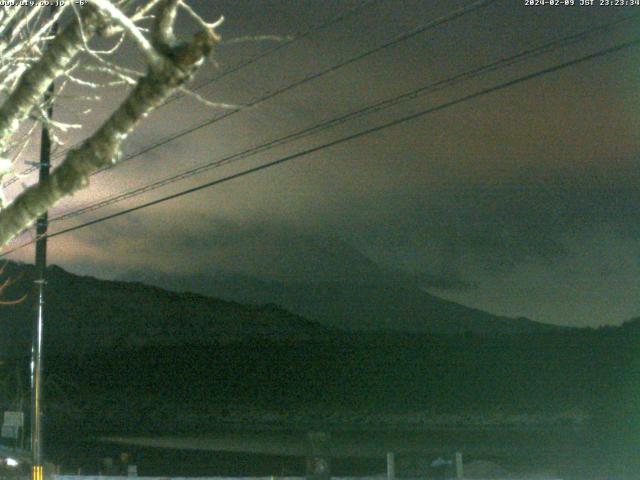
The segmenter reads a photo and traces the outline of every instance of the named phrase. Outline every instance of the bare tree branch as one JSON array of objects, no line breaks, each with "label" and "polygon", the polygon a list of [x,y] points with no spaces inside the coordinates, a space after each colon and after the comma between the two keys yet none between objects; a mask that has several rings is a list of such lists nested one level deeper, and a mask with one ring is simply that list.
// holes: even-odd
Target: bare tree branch
[{"label": "bare tree branch", "polygon": [[[110,117],[93,135],[77,148],[69,152],[60,166],[54,170],[47,181],[27,188],[5,209],[0,212],[0,245],[4,245],[60,199],[71,194],[88,185],[90,174],[119,160],[122,143],[140,121],[161,104],[170,95],[190,80],[209,54],[218,37],[213,28],[218,24],[199,23],[204,29],[196,34],[189,43],[177,43],[173,36],[173,23],[180,0],[164,0],[161,4],[153,36],[153,45],[160,57],[149,66],[146,75],[139,79],[135,87]],[[54,77],[63,73],[66,66],[83,41],[79,26],[64,33],[64,40],[58,39],[56,52],[63,56],[62,62],[57,56],[54,62],[50,49],[45,55],[50,59],[40,63],[38,70],[48,74],[49,81],[44,83],[44,88]],[[39,82],[37,86],[23,87],[24,92],[17,96],[20,101],[13,99],[12,103],[19,103],[24,106],[18,113],[15,106],[10,112],[14,120],[32,109],[40,100],[36,92],[43,88]],[[6,136],[14,126],[4,119],[5,112],[0,109],[0,122]],[[97,18],[93,13],[91,18],[84,21],[85,36],[88,22],[94,32],[97,25]],[[24,77],[32,78],[29,71]]]},{"label": "bare tree branch", "polygon": [[0,108],[0,152],[6,151],[11,137],[18,129],[22,121],[26,119],[33,109],[40,104],[48,87],[58,76],[62,75],[75,56],[84,47],[83,34],[91,36],[95,33],[101,21],[101,17],[98,11],[93,8],[85,8],[82,22],[73,22],[50,42],[47,49],[37,63],[27,70],[20,79],[18,85]]}]

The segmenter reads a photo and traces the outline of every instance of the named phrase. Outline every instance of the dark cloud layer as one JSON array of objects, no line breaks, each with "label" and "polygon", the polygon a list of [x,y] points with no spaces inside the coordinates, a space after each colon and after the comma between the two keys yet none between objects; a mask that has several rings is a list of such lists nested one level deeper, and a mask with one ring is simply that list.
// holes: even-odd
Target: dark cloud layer
[{"label": "dark cloud layer", "polygon": [[[171,278],[193,279],[192,285],[220,275],[241,275],[261,280],[296,283],[331,282],[408,283],[495,313],[574,325],[618,323],[640,313],[640,224],[639,203],[640,103],[637,94],[640,53],[632,49],[531,81],[216,188],[95,226],[51,242],[51,261],[81,272],[113,278],[154,277],[169,286]],[[519,2],[498,1],[493,6],[332,73],[182,139],[96,179],[91,189],[60,206],[60,211],[219,158],[481,64],[632,12],[624,9],[581,8],[549,9],[524,8]],[[211,99],[240,105],[390,39],[466,2],[373,2],[358,14],[311,36],[201,91]],[[545,56],[399,106],[149,194],[146,200],[228,174],[470,93],[496,83],[630,39],[635,27],[631,24]],[[355,2],[277,1],[260,2],[195,2],[195,6],[214,14],[220,9],[227,17],[226,38],[263,34],[292,35],[354,6]],[[211,116],[211,111],[191,100],[182,100],[157,113],[131,141],[131,151]],[[224,69],[273,45],[250,42],[220,46],[217,58]],[[135,200],[94,213],[94,217],[141,201]],[[201,79],[216,75],[211,69]]]}]

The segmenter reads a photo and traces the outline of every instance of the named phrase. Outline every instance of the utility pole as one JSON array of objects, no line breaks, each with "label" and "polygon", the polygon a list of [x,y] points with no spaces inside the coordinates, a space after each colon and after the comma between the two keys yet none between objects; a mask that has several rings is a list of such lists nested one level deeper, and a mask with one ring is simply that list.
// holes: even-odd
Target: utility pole
[{"label": "utility pole", "polygon": [[395,454],[392,452],[387,452],[387,480],[396,480],[395,458]]},{"label": "utility pole", "polygon": [[[44,312],[45,300],[47,239],[46,235],[48,227],[48,212],[44,212],[37,220],[36,227],[36,278],[35,282],[37,286],[37,314],[34,320],[31,359],[31,432],[32,474],[32,480],[44,480],[42,453],[42,370]],[[48,126],[45,121],[42,127],[40,153],[39,184],[49,180],[50,166],[51,140]],[[45,103],[49,103],[47,110],[47,117],[52,119],[53,111],[52,100],[54,92],[53,82],[45,95]],[[54,25],[51,31],[55,34],[58,25]]]}]

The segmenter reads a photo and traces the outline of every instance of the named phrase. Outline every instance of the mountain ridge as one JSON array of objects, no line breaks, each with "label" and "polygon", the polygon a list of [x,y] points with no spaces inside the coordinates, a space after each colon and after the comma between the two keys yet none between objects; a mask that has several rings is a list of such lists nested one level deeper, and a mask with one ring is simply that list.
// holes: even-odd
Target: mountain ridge
[{"label": "mountain ridge", "polygon": [[[165,285],[176,291],[192,291],[245,304],[274,303],[294,313],[327,326],[336,327],[349,331],[390,331],[415,333],[460,334],[468,332],[484,334],[503,333],[531,333],[542,330],[547,331],[564,330],[573,328],[548,324],[522,317],[515,318],[497,315],[441,298],[422,290],[407,282],[387,284],[362,280],[358,283],[352,282],[285,283],[272,280],[267,281],[243,275],[204,275],[188,278],[129,272],[128,276],[146,284]],[[348,327],[352,321],[357,328]],[[461,324],[460,317],[466,319]]]},{"label": "mountain ridge", "polygon": [[[46,313],[46,346],[54,350],[81,352],[110,349],[126,349],[150,346],[176,347],[182,345],[225,343],[253,338],[287,341],[302,341],[333,336],[337,331],[300,317],[274,305],[249,306],[192,293],[173,292],[140,283],[110,281],[72,274],[57,266],[50,266],[47,270]],[[31,319],[35,314],[33,303],[36,295],[30,294],[24,303],[3,307],[0,317],[4,327],[0,339],[3,350],[27,351],[30,340]],[[5,275],[15,280],[5,293],[7,298],[19,298],[30,291],[36,268],[30,265],[7,264]]]},{"label": "mountain ridge", "polygon": [[[256,303],[216,298],[192,292],[177,292],[144,283],[104,280],[88,276],[78,276],[54,265],[47,270],[47,308],[46,333],[50,348],[80,352],[93,350],[157,346],[204,345],[256,339],[290,342],[334,340],[347,334],[384,332],[438,334],[456,334],[473,333],[490,335],[547,332],[562,328],[525,319],[509,319],[459,305],[424,292],[417,304],[413,292],[384,286],[352,286],[337,284],[306,286],[277,286],[279,290],[264,302]],[[4,350],[28,348],[35,295],[31,294],[24,303],[3,307],[1,316],[4,334],[0,334],[0,344]],[[33,288],[35,269],[32,265],[9,262],[3,274],[14,281],[5,293],[7,299],[19,298]],[[367,324],[367,318],[375,314],[388,316],[387,323]],[[413,329],[405,321],[414,314],[423,324],[419,330]],[[378,300],[372,303],[365,301],[372,293]],[[358,297],[352,295],[358,288],[361,292]]]}]

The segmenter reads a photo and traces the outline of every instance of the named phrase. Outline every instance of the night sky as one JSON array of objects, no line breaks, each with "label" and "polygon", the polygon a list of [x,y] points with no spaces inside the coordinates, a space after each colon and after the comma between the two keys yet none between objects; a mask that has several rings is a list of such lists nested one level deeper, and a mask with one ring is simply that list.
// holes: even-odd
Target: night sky
[{"label": "night sky", "polygon": [[[518,84],[236,180],[51,239],[48,260],[73,272],[111,279],[137,279],[197,278],[202,292],[207,290],[206,278],[242,276],[291,284],[329,282],[383,283],[402,274],[420,288],[451,300],[499,314],[573,326],[616,324],[640,315],[640,171],[637,164],[640,151],[640,47],[633,47]],[[411,90],[561,38],[640,13],[640,7],[526,6],[524,0],[500,0],[250,107],[94,177],[90,188],[52,210],[53,217],[101,199],[221,158]],[[326,21],[330,24],[197,91],[209,100],[240,106],[360,54],[472,2],[467,1],[377,0],[366,2],[314,0],[216,1],[192,1],[193,8],[212,19],[224,13],[223,42],[194,83],[194,87]],[[354,133],[637,37],[639,18],[537,57],[400,104],[108,207],[51,225],[54,232]],[[156,111],[127,143],[130,154],[209,118],[227,113],[184,97]],[[92,114],[82,118],[86,128],[66,139],[70,145],[91,132],[124,91],[106,91]],[[87,103],[64,97],[55,109],[57,118],[74,119]],[[279,35],[280,41],[232,41],[259,35]],[[12,254],[10,258],[32,262],[32,247]],[[133,50],[126,47],[123,60],[135,65]],[[329,20],[363,5],[340,21]],[[8,191],[10,197],[17,193],[19,182]]]}]

